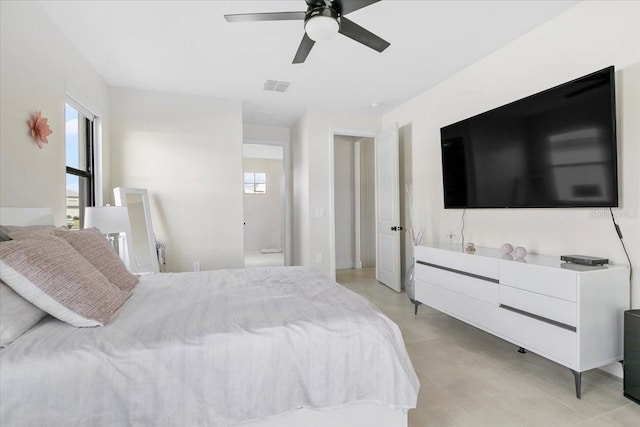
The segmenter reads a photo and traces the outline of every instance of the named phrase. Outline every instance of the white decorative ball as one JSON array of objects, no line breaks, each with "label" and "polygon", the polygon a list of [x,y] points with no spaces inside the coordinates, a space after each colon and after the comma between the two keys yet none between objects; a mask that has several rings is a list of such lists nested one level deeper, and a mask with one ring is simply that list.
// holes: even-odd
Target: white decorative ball
[{"label": "white decorative ball", "polygon": [[522,258],[524,258],[527,254],[528,253],[526,249],[523,247],[517,247],[514,249],[514,253],[517,257]]},{"label": "white decorative ball", "polygon": [[513,246],[509,243],[504,243],[501,248],[502,252],[505,254],[509,254],[514,250]]},{"label": "white decorative ball", "polygon": [[505,260],[509,261],[513,261],[514,259],[512,255],[508,254],[507,255],[506,253],[502,255],[502,259]]}]

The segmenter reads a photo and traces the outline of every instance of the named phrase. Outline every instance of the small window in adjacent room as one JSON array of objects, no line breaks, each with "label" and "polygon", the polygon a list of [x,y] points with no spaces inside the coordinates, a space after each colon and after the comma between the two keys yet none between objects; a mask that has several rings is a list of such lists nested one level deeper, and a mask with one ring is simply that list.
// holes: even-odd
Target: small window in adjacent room
[{"label": "small window in adjacent room", "polygon": [[69,104],[65,104],[65,135],[66,157],[66,226],[71,229],[82,229],[84,222],[84,208],[95,204],[95,193],[94,188],[95,184],[94,169],[94,143],[93,118],[89,118],[84,114]]},{"label": "small window in adjacent room", "polygon": [[266,173],[244,172],[244,194],[266,194]]}]

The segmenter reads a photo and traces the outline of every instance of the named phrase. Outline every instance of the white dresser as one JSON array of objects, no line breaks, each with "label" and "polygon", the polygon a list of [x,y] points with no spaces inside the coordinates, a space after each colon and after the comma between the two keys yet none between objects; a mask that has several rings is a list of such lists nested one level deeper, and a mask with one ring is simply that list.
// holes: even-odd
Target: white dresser
[{"label": "white dresser", "polygon": [[623,359],[623,311],[629,308],[629,269],[621,266],[588,267],[561,262],[559,257],[528,255],[523,259],[511,259],[497,249],[479,248],[473,253],[467,253],[461,245],[445,245],[437,247],[415,247],[415,296],[416,300],[515,344],[556,362],[571,369],[575,377],[576,397],[581,398],[581,372]]}]

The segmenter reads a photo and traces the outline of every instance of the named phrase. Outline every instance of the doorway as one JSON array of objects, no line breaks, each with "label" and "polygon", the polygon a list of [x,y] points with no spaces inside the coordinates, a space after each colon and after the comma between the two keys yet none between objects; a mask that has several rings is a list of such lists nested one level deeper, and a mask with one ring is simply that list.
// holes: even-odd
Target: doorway
[{"label": "doorway", "polygon": [[372,271],[376,264],[375,229],[375,179],[374,139],[370,137],[363,137],[335,134],[334,139],[334,160],[334,216],[335,266],[336,270],[353,269],[364,269]]},{"label": "doorway", "polygon": [[285,184],[284,161],[284,147],[279,145],[249,144],[245,143],[243,147],[243,198],[244,220],[244,255],[245,267],[272,266],[285,266]]},{"label": "doorway", "polygon": [[[372,268],[377,281],[398,292],[402,291],[406,273],[413,262],[413,242],[406,234],[407,227],[411,227],[410,191],[412,179],[412,140],[411,123],[398,128],[395,124],[378,134],[354,131],[331,131],[331,199],[332,205],[330,222],[331,232],[331,259],[334,276],[340,267],[353,269],[354,274],[360,266],[356,255],[360,254],[363,268]],[[363,184],[370,184],[372,213],[368,216],[362,205],[365,196],[357,188],[363,189]],[[346,236],[350,236],[349,228],[340,230],[341,221],[352,221],[355,231],[352,246],[339,242]],[[341,210],[340,204],[350,205],[350,198],[341,194],[345,189],[351,187],[355,189],[352,195],[354,211]],[[353,177],[351,181],[340,178],[342,164],[354,164],[354,168],[345,174],[351,173]],[[349,267],[348,258],[339,258],[341,253],[348,253],[353,246],[353,266]],[[372,147],[369,156],[369,178],[365,178],[367,171],[363,161],[369,147]],[[373,224],[369,233],[363,229],[367,217],[371,218]],[[371,262],[367,263],[364,253],[367,249],[372,251]],[[391,280],[381,274],[380,270],[387,271],[393,276]],[[385,238],[393,244],[384,245],[380,244]],[[391,236],[384,235],[385,230],[393,231]],[[349,146],[353,146],[353,159],[351,155]],[[348,143],[341,143],[343,136]],[[356,197],[360,197],[360,201],[356,202]],[[361,210],[355,213],[358,206]],[[382,221],[394,222],[387,224]],[[347,269],[340,272],[347,273]]]}]

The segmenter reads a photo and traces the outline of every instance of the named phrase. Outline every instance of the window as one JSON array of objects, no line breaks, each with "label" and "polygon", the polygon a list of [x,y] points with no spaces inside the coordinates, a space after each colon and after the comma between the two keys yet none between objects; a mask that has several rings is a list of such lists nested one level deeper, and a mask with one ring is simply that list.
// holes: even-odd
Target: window
[{"label": "window", "polygon": [[67,227],[71,229],[79,229],[83,227],[84,221],[84,208],[95,204],[93,150],[94,133],[93,128],[93,118],[89,118],[69,104],[65,104],[65,134],[66,156],[66,209]]},{"label": "window", "polygon": [[244,172],[244,194],[266,194],[266,173]]}]

